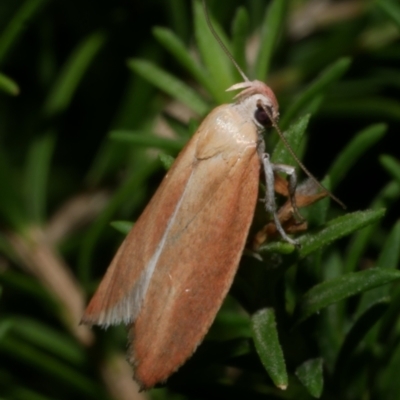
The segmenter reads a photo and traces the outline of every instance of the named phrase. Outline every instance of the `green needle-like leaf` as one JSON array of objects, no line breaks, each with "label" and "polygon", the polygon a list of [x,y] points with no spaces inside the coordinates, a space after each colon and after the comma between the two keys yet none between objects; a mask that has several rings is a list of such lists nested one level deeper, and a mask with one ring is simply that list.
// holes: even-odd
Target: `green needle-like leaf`
[{"label": "green needle-like leaf", "polygon": [[335,368],[335,374],[341,375],[344,369],[344,365],[349,361],[351,355],[362,342],[363,339],[374,326],[383,316],[389,306],[389,302],[387,298],[386,300],[382,300],[372,305],[361,314],[348,332],[338,355]]},{"label": "green needle-like leaf", "polygon": [[1,90],[6,93],[11,95],[14,96],[18,95],[20,91],[19,87],[16,82],[7,76],[1,73],[0,74],[0,90]]},{"label": "green needle-like leaf", "polygon": [[[211,80],[211,84],[215,86],[216,101],[221,104],[231,100],[232,95],[225,91],[235,83],[232,61],[224,53],[220,45],[212,34],[206,20],[204,11],[200,1],[196,0],[193,2],[194,18],[194,24],[196,41],[201,57],[210,76]],[[228,40],[210,14],[212,25],[223,43],[229,48]]]},{"label": "green needle-like leaf", "polygon": [[369,270],[353,273],[346,274],[334,279],[329,280],[315,286],[304,295],[299,305],[297,316],[297,323],[302,322],[313,314],[328,306],[351,296],[394,281],[400,278],[400,271],[374,268]]},{"label": "green needle-like leaf", "polygon": [[[246,8],[239,7],[237,11],[234,19],[232,25],[232,54],[234,58],[243,71],[248,75],[246,57],[245,50],[246,52],[246,40],[248,35],[249,23],[249,18]],[[236,75],[239,83],[243,79],[238,72]]]},{"label": "green needle-like leaf", "polygon": [[209,108],[206,102],[192,89],[180,80],[172,75],[162,70],[154,64],[146,60],[134,59],[128,60],[128,66],[136,73],[172,97],[181,102],[189,107],[199,115],[205,115]]},{"label": "green needle-like leaf", "polygon": [[379,1],[375,1],[375,5],[381,9],[397,26],[398,30],[400,30],[400,8],[398,3],[394,1],[390,0],[377,0]]},{"label": "green needle-like leaf", "polygon": [[[284,134],[284,135],[296,155],[303,139],[310,119],[310,115],[305,115],[300,118],[293,124],[289,128]],[[284,142],[279,138],[274,150],[271,158],[274,163],[277,163],[291,165],[295,164],[295,161],[292,156],[289,152]]]},{"label": "green needle-like leaf", "polygon": [[[389,269],[395,269],[399,267],[400,251],[400,222],[397,222],[386,239],[380,254],[376,263],[376,268]],[[362,312],[378,302],[389,298],[390,294],[389,288],[385,287],[379,287],[364,294],[358,308],[358,313],[362,313]]]},{"label": "green needle-like leaf", "polygon": [[173,139],[165,138],[158,136],[151,132],[147,132],[116,130],[109,133],[111,139],[128,143],[132,145],[147,147],[159,148],[168,151],[180,151],[186,143],[186,140]]},{"label": "green needle-like leaf", "polygon": [[316,398],[320,398],[323,390],[323,361],[320,357],[315,359],[311,359],[305,362],[298,367],[295,372],[296,375],[300,381],[310,394],[312,396]]},{"label": "green needle-like leaf", "polygon": [[379,159],[382,165],[395,180],[400,184],[400,164],[399,160],[389,155],[381,155]]},{"label": "green needle-like leaf", "polygon": [[299,253],[301,258],[305,257],[323,246],[325,246],[340,238],[350,234],[360,229],[377,221],[382,218],[385,212],[384,208],[376,211],[372,210],[360,212],[356,212],[339,217],[331,221],[322,229],[316,234],[306,234],[300,237],[299,242],[301,246]]},{"label": "green needle-like leaf", "polygon": [[41,7],[45,5],[48,0],[26,0],[14,16],[9,22],[7,26],[1,31],[0,40],[0,64],[2,64],[4,59],[8,52],[16,43],[19,36],[25,31],[26,27],[26,21],[33,17],[35,13],[39,11]]},{"label": "green needle-like leaf", "polygon": [[342,58],[329,67],[318,77],[303,91],[286,111],[280,124],[283,128],[287,126],[288,122],[292,120],[300,111],[305,109],[307,105],[311,103],[315,98],[317,96],[325,92],[334,83],[340,79],[350,66],[351,61],[347,58]]},{"label": "green needle-like leaf", "polygon": [[51,164],[51,158],[54,150],[55,140],[54,135],[48,134],[38,138],[32,145],[28,155],[25,176],[25,199],[27,210],[32,222],[38,223],[42,223],[45,219],[47,192],[47,183],[49,176]]},{"label": "green needle-like leaf", "polygon": [[87,70],[97,54],[105,42],[105,36],[101,33],[94,33],[84,40],[75,50],[68,59],[47,98],[44,109],[45,115],[49,117],[63,111],[68,107],[77,88]]},{"label": "green needle-like leaf", "polygon": [[70,366],[59,361],[55,356],[47,354],[21,340],[19,340],[14,337],[6,337],[0,344],[0,351],[10,355],[15,359],[19,360],[33,369],[47,374],[47,378],[51,380],[54,379],[62,385],[67,385],[82,393],[86,398],[103,398],[100,388],[87,377],[83,375]]},{"label": "green needle-like leaf", "polygon": [[253,340],[258,354],[264,366],[270,377],[276,386],[281,389],[286,389],[288,384],[288,378],[282,349],[279,341],[275,318],[275,313],[273,309],[267,308],[256,312],[252,317]]},{"label": "green needle-like leaf", "polygon": [[21,318],[21,317],[14,320],[13,335],[49,352],[77,366],[84,365],[84,354],[81,347],[66,334],[62,334],[38,321],[28,318]]},{"label": "green needle-like leaf", "polygon": [[28,216],[26,214],[26,209],[19,192],[17,189],[17,185],[10,165],[7,159],[7,157],[0,146],[0,185],[3,189],[0,198],[0,213],[2,220],[8,224],[13,230],[20,231],[25,228],[29,220]]},{"label": "green needle-like leaf", "polygon": [[375,124],[363,130],[356,135],[339,154],[332,165],[329,170],[329,174],[331,181],[332,189],[336,188],[336,187],[351,168],[359,159],[362,154],[363,154],[383,137],[387,128],[386,124]]},{"label": "green needle-like leaf", "polygon": [[158,27],[153,29],[153,34],[157,39],[170,53],[174,55],[177,60],[203,87],[205,87],[214,98],[217,96],[216,88],[211,82],[209,75],[193,57],[192,57],[182,41],[170,30],[165,28]]},{"label": "green needle-like leaf", "polygon": [[133,223],[130,221],[112,221],[110,225],[118,231],[123,234],[126,235],[129,233],[133,226]]},{"label": "green needle-like leaf", "polygon": [[14,325],[14,321],[10,319],[7,319],[0,321],[0,343],[2,340],[9,332],[13,327]]},{"label": "green needle-like leaf", "polygon": [[[347,251],[347,258],[346,256],[344,271],[346,272],[350,272],[355,270],[360,259],[360,258],[368,245],[370,239],[376,229],[376,225],[372,224],[356,234]],[[400,198],[400,185],[395,182],[391,182],[382,189],[371,204],[371,208],[377,210],[382,207],[387,207]]]},{"label": "green needle-like leaf", "polygon": [[287,0],[276,0],[271,2],[264,19],[261,30],[260,43],[257,60],[255,66],[255,78],[263,82],[266,82],[269,71],[273,52],[282,29],[287,5]]},{"label": "green needle-like leaf", "polygon": [[175,158],[167,154],[160,154],[159,157],[160,161],[162,164],[165,170],[168,171],[171,167],[175,160]]}]

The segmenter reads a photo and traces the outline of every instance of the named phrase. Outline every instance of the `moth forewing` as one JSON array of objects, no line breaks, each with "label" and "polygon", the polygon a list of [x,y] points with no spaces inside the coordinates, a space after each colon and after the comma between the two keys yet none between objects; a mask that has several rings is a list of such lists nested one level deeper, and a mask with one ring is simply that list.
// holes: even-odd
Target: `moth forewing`
[{"label": "moth forewing", "polygon": [[[145,389],[168,378],[194,351],[208,330],[230,287],[238,266],[253,216],[258,194],[260,162],[257,149],[259,137],[252,115],[244,118],[242,105],[223,105],[213,110],[206,118],[178,157],[157,191],[125,240],[86,310],[83,321],[88,323],[105,325],[132,322],[130,330],[131,345],[129,358],[135,367],[135,377]],[[137,301],[135,305],[129,304],[133,300]]]}]

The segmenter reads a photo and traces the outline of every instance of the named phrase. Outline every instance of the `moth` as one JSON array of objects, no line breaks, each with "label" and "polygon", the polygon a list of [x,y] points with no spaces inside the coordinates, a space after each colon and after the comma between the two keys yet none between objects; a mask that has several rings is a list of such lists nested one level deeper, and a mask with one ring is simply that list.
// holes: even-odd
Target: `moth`
[{"label": "moth", "polygon": [[[263,135],[265,128],[278,125],[279,105],[271,88],[259,81],[250,81],[231,57],[233,62],[243,76],[244,81],[234,85],[227,90],[240,90],[233,103],[221,105],[210,112],[191,139],[180,153],[151,200],[118,250],[97,290],[86,309],[82,322],[93,325],[107,326],[122,323],[129,325],[129,343],[128,358],[134,369],[134,377],[144,390],[166,380],[191,356],[209,329],[232,283],[246,242],[259,194],[260,172],[262,168],[266,186],[265,208],[284,241],[296,244],[285,232],[278,216],[274,191],[274,173],[283,172],[289,175],[288,193],[295,215],[297,211],[295,198],[296,182],[295,168],[287,165],[274,165],[265,150]],[[207,16],[210,28],[215,33]]]}]

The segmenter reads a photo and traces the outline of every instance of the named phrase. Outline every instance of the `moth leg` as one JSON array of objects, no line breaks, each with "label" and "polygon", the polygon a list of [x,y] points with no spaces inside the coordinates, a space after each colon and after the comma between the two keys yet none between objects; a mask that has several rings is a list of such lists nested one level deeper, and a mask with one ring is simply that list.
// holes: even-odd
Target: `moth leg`
[{"label": "moth leg", "polygon": [[288,183],[289,199],[293,208],[294,217],[299,223],[304,222],[304,219],[300,213],[296,201],[295,194],[297,186],[297,174],[295,168],[291,166],[283,164],[272,164],[272,168],[274,172],[280,172],[285,173],[288,177]]},{"label": "moth leg", "polygon": [[[274,171],[276,166],[271,163],[268,153],[264,153],[261,158],[263,165],[265,175],[266,183],[266,189],[265,206],[268,213],[272,215],[277,231],[279,232],[283,240],[294,245],[298,245],[297,241],[289,237],[284,230],[279,220],[277,212],[277,208],[275,199],[274,184]],[[294,185],[293,195],[295,190],[295,186]],[[290,187],[290,181],[289,184]]]}]

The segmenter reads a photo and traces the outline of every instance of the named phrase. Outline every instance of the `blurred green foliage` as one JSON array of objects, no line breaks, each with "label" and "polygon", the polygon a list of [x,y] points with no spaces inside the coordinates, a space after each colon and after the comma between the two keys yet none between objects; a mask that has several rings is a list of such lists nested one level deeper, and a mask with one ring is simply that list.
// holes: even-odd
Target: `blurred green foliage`
[{"label": "blurred green foliage", "polygon": [[[400,289],[399,285],[400,227],[397,210],[400,196],[400,155],[397,136],[400,126],[400,5],[394,0],[323,2],[308,0],[262,0],[208,1],[216,31],[250,78],[268,82],[280,100],[281,127],[307,167],[323,180],[350,208],[345,212],[325,199],[305,210],[311,229],[300,237],[301,249],[277,241],[261,246],[262,262],[245,254],[235,283],[209,334],[193,356],[162,388],[138,395],[123,355],[126,347],[125,327],[117,327],[104,332],[78,325],[81,314],[131,221],[136,219],[156,188],[164,172],[208,111],[233,97],[224,90],[241,78],[208,30],[199,0],[148,1],[2,0],[0,7],[0,399],[95,399],[276,398],[397,399],[400,389],[397,375],[400,364]],[[274,161],[294,164],[280,142],[273,153]],[[278,141],[272,131],[266,139],[270,149]]]}]

